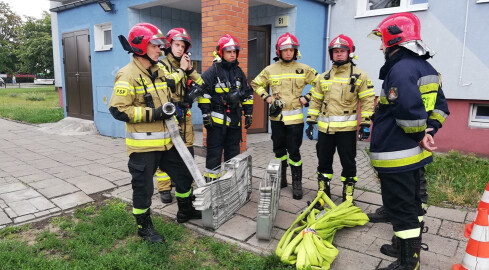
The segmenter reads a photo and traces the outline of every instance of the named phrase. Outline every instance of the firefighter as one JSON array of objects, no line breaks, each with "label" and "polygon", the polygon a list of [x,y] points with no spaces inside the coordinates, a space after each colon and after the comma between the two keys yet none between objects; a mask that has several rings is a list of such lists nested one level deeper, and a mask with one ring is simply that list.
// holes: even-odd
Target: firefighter
[{"label": "firefighter", "polygon": [[382,89],[373,118],[373,126],[370,150],[370,156],[373,167],[377,170],[381,182],[382,200],[388,217],[393,226],[394,232],[399,241],[399,249],[397,260],[384,269],[418,269],[420,264],[421,238],[421,224],[423,213],[419,190],[420,186],[420,170],[433,160],[431,152],[435,150],[433,136],[442,125],[449,113],[448,107],[441,86],[441,76],[427,61],[434,53],[421,41],[420,32],[421,25],[419,20],[413,13],[399,13],[390,16],[383,20],[376,29],[372,31],[371,36],[382,38],[381,47],[386,60],[380,71],[379,77],[383,82]]},{"label": "firefighter", "polygon": [[[303,96],[302,91],[307,84],[314,86],[317,79],[317,72],[312,68],[302,63],[297,62],[299,51],[299,43],[296,37],[290,33],[286,33],[278,38],[276,45],[276,57],[273,59],[278,62],[268,66],[250,83],[257,94],[268,103],[271,104],[269,113],[271,122],[273,149],[276,158],[282,160],[281,183],[281,188],[287,187],[286,171],[287,167],[287,163],[291,165],[292,181],[292,191],[294,199],[299,200],[302,198],[302,162],[300,152],[300,148],[302,141],[304,126],[303,111],[302,113],[303,106],[307,106],[311,97],[310,93]],[[268,92],[269,85],[272,90],[271,96]]]},{"label": "firefighter", "polygon": [[354,188],[357,181],[356,168],[356,133],[358,124],[357,117],[357,107],[360,102],[360,140],[368,139],[375,94],[372,83],[366,72],[358,68],[353,62],[355,47],[351,38],[342,34],[333,39],[328,47],[330,58],[333,63],[332,68],[319,76],[319,82],[312,91],[312,101],[308,113],[306,134],[311,140],[314,126],[318,123],[318,141],[316,146],[318,161],[318,184],[320,189],[324,189],[325,193],[330,197],[330,184],[333,174],[333,158],[337,148],[342,167],[341,180],[343,184],[342,198],[344,202],[348,198],[353,199]]},{"label": "firefighter", "polygon": [[[193,144],[195,140],[191,112],[192,103],[200,94],[202,87],[203,81],[199,74],[195,71],[190,63],[190,58],[188,54],[191,44],[191,38],[187,31],[183,28],[174,28],[168,31],[166,37],[171,47],[165,50],[166,57],[158,63],[167,73],[166,80],[171,91],[171,100],[177,107],[177,116],[183,139],[190,153],[194,156]],[[157,186],[162,203],[172,203],[171,188],[171,178],[164,172],[157,169]],[[188,66],[183,70],[182,65]]]},{"label": "firefighter", "polygon": [[161,52],[161,47],[167,47],[167,41],[165,37],[157,27],[148,23],[139,23],[132,27],[127,40],[123,36],[119,36],[124,49],[133,55],[132,61],[127,65],[119,70],[115,78],[114,89],[109,106],[109,111],[115,119],[125,122],[126,130],[126,144],[129,157],[128,167],[132,177],[131,181],[133,192],[133,213],[137,222],[138,234],[146,241],[155,243],[164,242],[164,238],[154,229],[150,215],[151,198],[154,190],[153,177],[158,167],[165,171],[174,180],[176,187],[176,195],[183,199],[178,201],[177,221],[181,223],[193,219],[201,218],[201,213],[193,208],[190,196],[191,191],[192,176],[173,144],[164,121],[169,119],[173,121],[174,117],[171,111],[175,107],[170,103],[171,95],[164,77],[164,72],[156,65]]},{"label": "firefighter", "polygon": [[207,131],[207,146],[206,167],[204,175],[207,182],[212,181],[220,177],[220,170],[221,160],[224,150],[224,159],[228,160],[234,157],[240,153],[240,147],[242,119],[243,112],[245,117],[244,128],[248,129],[252,123],[253,99],[253,93],[247,82],[247,78],[239,66],[238,58],[240,49],[237,39],[227,33],[218,40],[218,45],[216,46],[215,59],[212,65],[202,74],[202,78],[206,86],[203,97],[199,99],[198,103],[203,115],[203,123]]}]

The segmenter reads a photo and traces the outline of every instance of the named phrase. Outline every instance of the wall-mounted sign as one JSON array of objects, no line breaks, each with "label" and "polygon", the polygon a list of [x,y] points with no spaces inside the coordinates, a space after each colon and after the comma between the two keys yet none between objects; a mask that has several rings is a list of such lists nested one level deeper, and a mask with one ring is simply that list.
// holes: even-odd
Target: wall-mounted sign
[{"label": "wall-mounted sign", "polygon": [[275,27],[284,27],[288,26],[288,16],[279,16],[275,17]]}]

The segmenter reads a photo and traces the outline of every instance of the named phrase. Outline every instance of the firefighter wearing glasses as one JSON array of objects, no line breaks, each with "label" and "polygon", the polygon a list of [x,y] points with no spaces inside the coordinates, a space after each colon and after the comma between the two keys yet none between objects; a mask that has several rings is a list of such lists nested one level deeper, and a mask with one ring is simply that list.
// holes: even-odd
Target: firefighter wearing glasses
[{"label": "firefighter wearing glasses", "polygon": [[253,93],[247,82],[246,76],[239,66],[238,58],[240,49],[239,43],[233,36],[226,34],[220,38],[216,47],[215,58],[214,64],[201,75],[206,86],[204,95],[198,102],[203,115],[203,123],[207,131],[207,148],[206,167],[204,175],[207,181],[212,181],[220,177],[220,168],[222,155],[224,150],[224,159],[228,160],[238,155],[240,151],[240,147],[239,143],[241,139],[242,114],[244,113],[245,119],[245,129],[249,128],[252,123],[253,99]]},{"label": "firefighter wearing glasses", "polygon": [[[304,126],[303,111],[303,106],[307,106],[310,100],[310,93],[303,96],[302,92],[307,84],[314,86],[317,79],[317,72],[312,68],[302,63],[296,62],[299,54],[299,43],[296,37],[290,33],[286,33],[278,38],[276,45],[276,57],[274,60],[279,61],[267,67],[251,82],[251,85],[258,95],[270,104],[270,116],[272,133],[273,149],[276,158],[282,160],[281,185],[282,189],[287,186],[286,171],[287,167],[287,163],[291,165],[292,181],[292,191],[294,199],[299,200],[302,198],[302,162],[300,152],[300,148],[302,141]],[[270,85],[273,93],[270,95],[267,90]]]},{"label": "firefighter wearing glasses", "polygon": [[127,40],[122,34],[119,38],[124,49],[133,55],[132,61],[127,65],[119,70],[115,78],[114,89],[109,106],[109,110],[115,119],[125,122],[126,130],[126,144],[129,157],[128,167],[132,177],[131,181],[133,192],[133,211],[138,227],[138,234],[145,240],[151,242],[165,242],[164,238],[154,229],[150,215],[151,198],[154,192],[153,177],[158,167],[164,170],[174,180],[176,187],[176,193],[183,199],[178,201],[177,222],[185,222],[193,218],[201,218],[201,213],[193,208],[190,196],[191,190],[192,177],[184,162],[172,143],[165,120],[175,118],[167,108],[172,108],[170,91],[167,86],[163,71],[156,65],[162,49],[166,48],[168,43],[165,37],[157,27],[148,23],[140,23],[132,27]]},{"label": "firefighter wearing glasses", "polygon": [[[193,144],[195,140],[194,135],[194,131],[192,122],[191,109],[193,101],[203,94],[202,86],[203,81],[199,74],[194,70],[190,62],[190,57],[188,53],[192,43],[191,38],[187,31],[183,28],[176,28],[169,30],[166,36],[170,45],[165,51],[166,56],[159,64],[167,73],[166,80],[171,91],[171,97],[172,101],[177,107],[177,117],[182,134],[183,139],[192,156],[194,155]],[[171,188],[171,180],[167,173],[157,169],[156,177],[157,179],[157,187],[160,194],[161,201],[164,203],[172,203]]]},{"label": "firefighter wearing glasses", "polygon": [[356,168],[356,153],[357,107],[360,102],[361,115],[359,136],[362,140],[367,139],[369,135],[370,119],[373,113],[373,107],[375,95],[372,83],[366,72],[356,67],[353,62],[355,47],[351,38],[342,34],[333,39],[328,47],[330,58],[333,63],[332,68],[319,76],[319,82],[313,90],[311,105],[308,111],[307,122],[308,126],[306,133],[311,140],[313,128],[318,123],[318,142],[316,146],[318,159],[318,180],[319,188],[324,190],[330,198],[330,184],[333,174],[333,160],[334,154],[337,148],[342,168],[341,179],[343,186],[342,198],[344,202],[348,198],[353,199],[354,188],[357,181]]},{"label": "firefighter wearing glasses", "polygon": [[432,162],[432,151],[435,150],[433,136],[442,125],[449,113],[448,107],[441,86],[441,78],[439,74],[427,61],[434,53],[421,41],[420,32],[421,25],[419,20],[413,13],[399,13],[390,16],[383,20],[377,28],[372,31],[371,36],[382,38],[381,49],[386,60],[380,71],[379,77],[383,82],[382,89],[374,115],[370,154],[372,164],[377,171],[381,181],[382,201],[396,236],[399,240],[398,246],[399,250],[397,260],[384,269],[412,270],[419,269],[421,244],[421,222],[424,214],[419,194],[420,182],[420,170],[427,164]]}]

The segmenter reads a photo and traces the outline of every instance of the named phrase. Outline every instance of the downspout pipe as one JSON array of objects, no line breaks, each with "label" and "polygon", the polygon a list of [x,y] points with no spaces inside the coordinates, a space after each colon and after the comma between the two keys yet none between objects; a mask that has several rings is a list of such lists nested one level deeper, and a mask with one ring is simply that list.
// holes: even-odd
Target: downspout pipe
[{"label": "downspout pipe", "polygon": [[328,6],[327,18],[325,28],[326,29],[325,36],[325,48],[324,61],[323,65],[326,72],[329,68],[329,63],[330,65],[328,48],[330,41],[330,32],[331,26],[330,28],[331,22],[331,11],[332,7],[336,2],[336,0],[309,0],[311,1],[318,2]]}]

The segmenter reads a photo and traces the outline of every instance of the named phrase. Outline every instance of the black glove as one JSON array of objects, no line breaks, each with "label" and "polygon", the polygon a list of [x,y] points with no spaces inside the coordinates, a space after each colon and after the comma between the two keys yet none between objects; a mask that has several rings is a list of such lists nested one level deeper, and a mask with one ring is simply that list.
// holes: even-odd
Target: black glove
[{"label": "black glove", "polygon": [[161,106],[153,110],[153,121],[164,120],[166,120],[172,117],[174,113],[170,114],[166,113],[163,109],[163,106]]},{"label": "black glove", "polygon": [[248,129],[252,124],[252,115],[245,115],[245,127],[243,128]]},{"label": "black glove", "polygon": [[360,126],[358,134],[358,139],[361,141],[368,139],[370,135],[370,125],[366,124],[360,124]]},{"label": "black glove", "polygon": [[210,114],[203,114],[203,123],[206,129],[212,128],[213,126],[213,122],[212,118]]},{"label": "black glove", "polygon": [[317,123],[318,122],[311,121],[307,121],[308,126],[305,132],[306,132],[306,136],[311,140],[313,139],[313,132],[314,128]]}]

